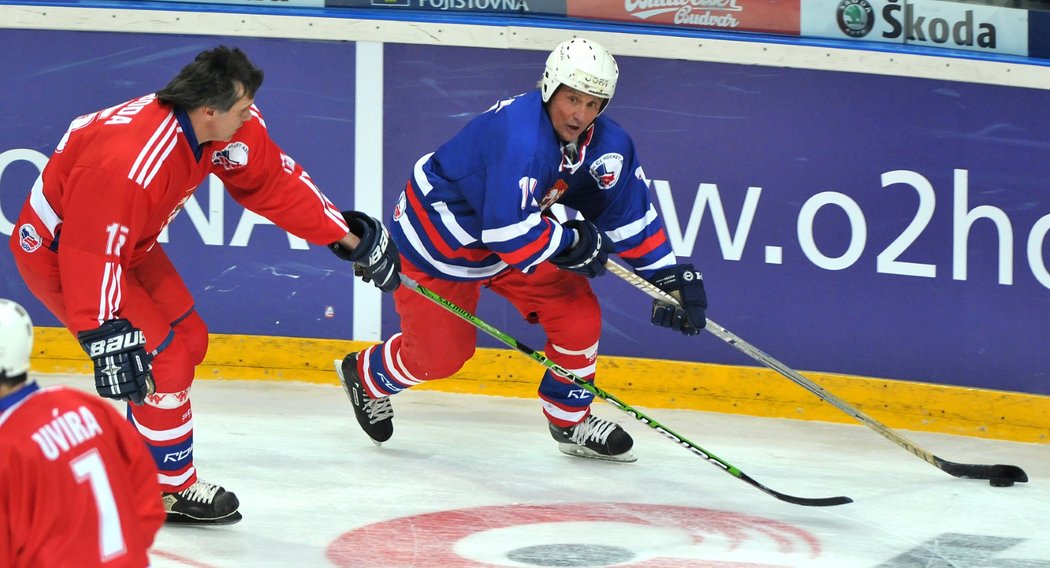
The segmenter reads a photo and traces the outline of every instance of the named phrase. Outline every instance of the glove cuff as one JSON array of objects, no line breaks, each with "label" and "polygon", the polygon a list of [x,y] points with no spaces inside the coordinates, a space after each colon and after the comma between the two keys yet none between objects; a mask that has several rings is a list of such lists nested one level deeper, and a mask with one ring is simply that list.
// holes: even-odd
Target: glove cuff
[{"label": "glove cuff", "polygon": [[656,271],[650,279],[650,282],[665,292],[671,292],[679,290],[698,281],[702,285],[703,279],[702,274],[694,269],[694,266],[690,263],[683,263],[677,265]]},{"label": "glove cuff", "polygon": [[142,331],[132,326],[128,319],[122,319],[107,320],[99,327],[93,330],[82,331],[77,334],[78,341],[88,356],[93,358],[104,354],[124,352],[137,348],[145,348],[146,340]]},{"label": "glove cuff", "polygon": [[329,243],[328,247],[335,255],[344,260],[352,262],[358,262],[364,259],[365,255],[373,248],[377,235],[382,234],[383,230],[372,217],[356,211],[349,210],[340,212],[349,227],[349,231],[360,239],[358,246],[353,249],[348,249],[338,242]]}]

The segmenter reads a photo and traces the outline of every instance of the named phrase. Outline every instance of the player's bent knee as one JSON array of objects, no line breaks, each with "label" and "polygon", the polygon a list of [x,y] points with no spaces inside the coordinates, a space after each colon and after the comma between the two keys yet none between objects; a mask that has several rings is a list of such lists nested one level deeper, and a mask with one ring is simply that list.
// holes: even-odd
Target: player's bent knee
[{"label": "player's bent knee", "polygon": [[179,393],[188,389],[193,381],[195,367],[199,362],[198,355],[183,335],[175,334],[174,340],[152,359],[152,372],[157,393]]},{"label": "player's bent knee", "polygon": [[[602,323],[600,306],[595,296],[589,290],[585,293],[576,295],[572,300],[572,311],[556,312],[556,321],[552,321],[548,333],[556,343],[589,344],[597,342],[600,336]],[[559,339],[553,339],[555,335]]]},{"label": "player's bent knee", "polygon": [[474,354],[475,350],[473,346],[469,346],[469,348],[450,351],[445,351],[440,358],[431,359],[425,363],[425,368],[421,369],[418,377],[422,380],[435,380],[450,377],[459,371],[463,366]]}]

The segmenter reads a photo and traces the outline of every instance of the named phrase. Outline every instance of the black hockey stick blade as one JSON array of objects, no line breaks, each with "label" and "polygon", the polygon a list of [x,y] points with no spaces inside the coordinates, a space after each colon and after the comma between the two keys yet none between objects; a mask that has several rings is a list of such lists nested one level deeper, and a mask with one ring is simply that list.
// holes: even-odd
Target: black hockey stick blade
[{"label": "black hockey stick blade", "polygon": [[993,465],[956,463],[935,457],[936,464],[941,470],[956,477],[963,478],[987,480],[996,479],[1006,479],[1016,483],[1028,482],[1028,476],[1024,470],[1017,466],[1000,464]]},{"label": "black hockey stick blade", "polygon": [[740,471],[739,478],[758,488],[762,491],[782,501],[798,505],[816,507],[837,506],[852,503],[853,499],[845,496],[841,496],[822,498],[807,498],[794,496],[782,493],[769,488],[756,481]]}]

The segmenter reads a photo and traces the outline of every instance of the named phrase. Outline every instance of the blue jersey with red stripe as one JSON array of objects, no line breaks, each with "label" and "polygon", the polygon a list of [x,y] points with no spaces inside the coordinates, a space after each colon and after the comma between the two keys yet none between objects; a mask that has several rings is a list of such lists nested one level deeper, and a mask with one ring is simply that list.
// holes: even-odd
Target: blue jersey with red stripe
[{"label": "blue jersey with red stripe", "polygon": [[487,279],[510,267],[526,272],[572,245],[573,235],[544,212],[556,201],[579,212],[612,240],[616,253],[645,277],[676,262],[662,223],[648,195],[648,181],[636,159],[633,142],[620,125],[602,114],[581,138],[575,156],[560,143],[537,90],[500,102],[474,119],[435,152],[421,157],[394,211],[393,237],[403,255],[420,269],[436,277],[465,281]]}]

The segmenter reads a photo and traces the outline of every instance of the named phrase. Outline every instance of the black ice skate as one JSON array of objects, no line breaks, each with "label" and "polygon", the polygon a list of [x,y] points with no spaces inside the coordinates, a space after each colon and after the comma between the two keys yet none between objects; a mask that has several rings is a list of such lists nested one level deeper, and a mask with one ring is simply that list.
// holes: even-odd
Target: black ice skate
[{"label": "black ice skate", "polygon": [[185,490],[175,493],[162,493],[162,499],[167,516],[165,522],[175,524],[222,525],[235,523],[241,520],[243,516],[238,512],[239,502],[234,494],[217,485],[208,483],[199,480]]},{"label": "black ice skate", "polygon": [[361,427],[377,446],[390,439],[393,429],[392,421],[393,415],[392,406],[388,396],[375,399],[371,398],[364,389],[357,371],[357,363],[358,353],[350,353],[341,361],[335,361],[336,371],[343,388],[352,403],[357,420]]},{"label": "black ice skate", "polygon": [[633,444],[631,436],[616,423],[602,419],[590,414],[585,420],[571,427],[561,428],[550,422],[549,427],[551,435],[559,444],[559,450],[567,455],[620,462],[633,462],[638,460],[631,451]]}]

